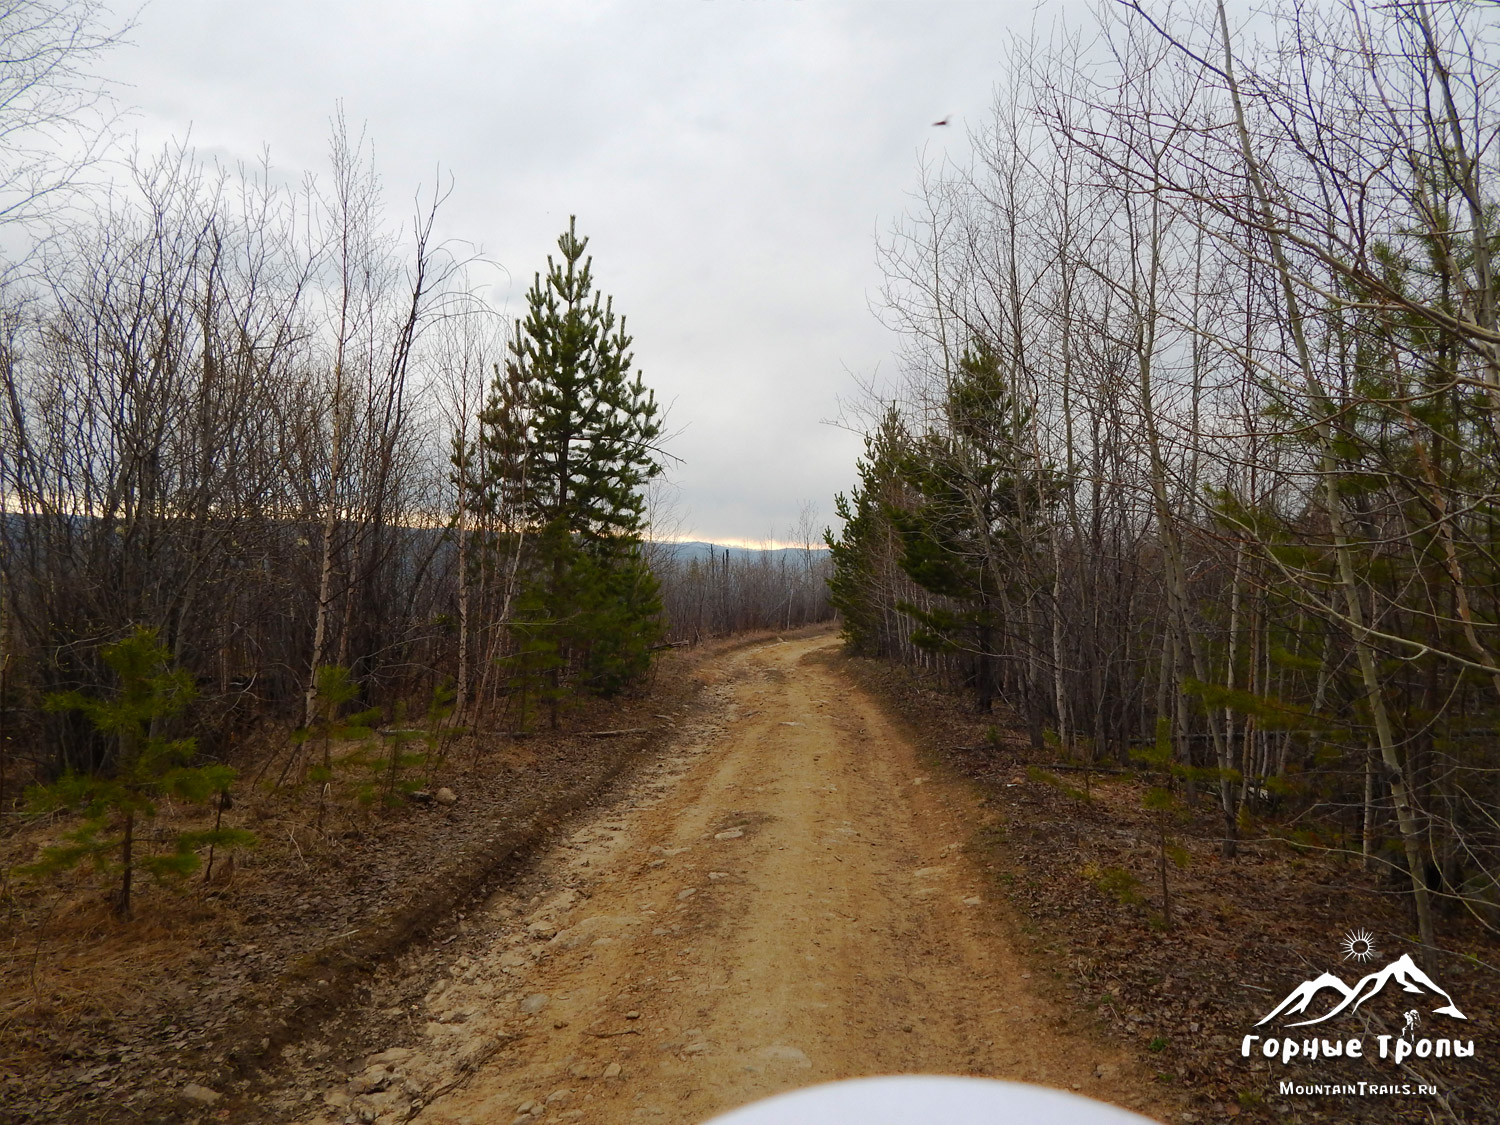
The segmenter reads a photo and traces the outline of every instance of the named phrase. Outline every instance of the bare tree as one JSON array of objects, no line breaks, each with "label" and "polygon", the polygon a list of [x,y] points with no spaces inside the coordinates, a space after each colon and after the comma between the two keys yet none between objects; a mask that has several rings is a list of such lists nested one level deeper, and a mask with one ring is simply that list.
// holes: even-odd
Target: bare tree
[{"label": "bare tree", "polygon": [[36,221],[56,212],[86,169],[102,154],[117,116],[108,82],[94,73],[94,65],[103,54],[121,42],[130,25],[112,26],[110,11],[101,0],[22,0],[7,4],[0,14],[0,222]]},{"label": "bare tree", "polygon": [[[1465,906],[1488,918],[1500,896],[1500,837],[1483,803],[1493,798],[1492,730],[1500,642],[1494,465],[1499,463],[1492,199],[1500,121],[1500,38],[1476,7],[1419,3],[1298,5],[1269,13],[1263,44],[1239,45],[1221,7],[1200,22],[1130,3],[1105,13],[1092,55],[1076,38],[1014,51],[991,126],[976,136],[974,162],[924,168],[916,209],[883,248],[890,321],[906,334],[905,381],[890,419],[874,417],[859,490],[839,503],[847,528],[835,545],[834,595],[854,639],[915,664],[931,659],[901,643],[870,642],[943,609],[881,579],[880,521],[914,500],[891,487],[885,448],[933,461],[919,435],[939,432],[962,341],[981,340],[999,354],[1032,419],[1033,465],[1058,471],[1062,502],[1033,551],[1007,560],[1043,595],[1005,601],[998,650],[1003,701],[1066,750],[1120,757],[1167,734],[1191,781],[1215,790],[1227,852],[1273,791],[1294,793],[1312,778],[1340,798],[1332,817],[1359,839],[1362,860],[1407,886],[1424,948],[1437,940],[1436,902]],[[960,653],[935,661],[961,675]]]}]

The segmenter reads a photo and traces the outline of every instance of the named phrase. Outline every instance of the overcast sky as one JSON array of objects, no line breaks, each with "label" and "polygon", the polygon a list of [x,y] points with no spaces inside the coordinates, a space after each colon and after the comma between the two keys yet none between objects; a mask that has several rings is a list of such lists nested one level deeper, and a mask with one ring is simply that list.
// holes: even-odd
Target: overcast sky
[{"label": "overcast sky", "polygon": [[1009,32],[1026,30],[1035,16],[1029,3],[827,3],[816,0],[680,0],[676,2],[500,3],[493,0],[148,0],[126,45],[104,59],[103,70],[127,84],[121,99],[136,108],[131,124],[145,147],[189,135],[200,156],[252,164],[266,147],[281,173],[326,172],[330,119],[341,100],[351,126],[369,131],[393,223],[439,166],[456,187],[440,218],[444,237],[469,241],[510,273],[487,295],[507,313],[523,310],[525,290],[573,213],[591,242],[596,282],[626,316],[645,381],[669,407],[680,533],[720,541],[786,539],[805,500],[830,521],[833,493],[849,488],[860,439],[828,424],[857,375],[893,372],[895,341],[871,310],[878,297],[877,238],[906,208],[921,158],[966,151],[966,128],[983,125]]}]

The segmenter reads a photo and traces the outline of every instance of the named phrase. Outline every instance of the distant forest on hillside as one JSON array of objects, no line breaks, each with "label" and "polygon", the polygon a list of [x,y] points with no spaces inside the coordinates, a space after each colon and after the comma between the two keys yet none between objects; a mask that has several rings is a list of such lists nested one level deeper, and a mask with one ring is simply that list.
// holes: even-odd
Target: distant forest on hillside
[{"label": "distant forest on hillside", "polygon": [[230,174],[177,149],[134,161],[131,183],[97,205],[48,214],[53,232],[11,269],[0,299],[0,812],[15,815],[28,785],[71,777],[110,779],[145,753],[99,709],[168,675],[186,674],[192,691],[158,698],[141,729],[182,743],[147,772],[237,760],[242,745],[330,731],[356,712],[370,721],[515,730],[566,722],[570,699],[637,690],[658,648],[740,630],[793,627],[828,617],[825,551],[688,550],[653,543],[647,495],[670,461],[658,407],[634,362],[624,320],[594,284],[587,240],[571,223],[532,285],[526,316],[510,322],[470,295],[465,266],[432,240],[438,204],[429,198],[402,237],[387,220],[366,142],[335,123],[330,177],[320,189],[283,190],[266,169]]}]

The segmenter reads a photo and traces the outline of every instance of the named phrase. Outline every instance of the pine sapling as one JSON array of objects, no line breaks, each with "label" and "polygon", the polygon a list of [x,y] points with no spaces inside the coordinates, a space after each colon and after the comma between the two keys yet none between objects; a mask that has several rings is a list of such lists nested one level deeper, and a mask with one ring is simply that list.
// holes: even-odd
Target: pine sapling
[{"label": "pine sapling", "polygon": [[1158,719],[1155,743],[1148,749],[1137,753],[1135,757],[1151,770],[1163,775],[1163,783],[1149,788],[1142,801],[1144,808],[1153,813],[1158,845],[1157,865],[1162,899],[1162,921],[1164,928],[1171,929],[1173,922],[1171,895],[1168,874],[1168,862],[1179,868],[1185,868],[1190,858],[1188,852],[1169,833],[1169,828],[1184,817],[1185,808],[1174,790],[1174,783],[1217,777],[1220,771],[1201,769],[1185,765],[1177,761],[1172,748],[1170,719],[1164,716]]},{"label": "pine sapling", "polygon": [[48,875],[90,860],[100,872],[118,872],[119,882],[112,896],[113,910],[123,919],[131,915],[134,871],[140,867],[159,880],[182,879],[200,866],[199,850],[206,847],[244,847],[253,844],[254,837],[244,830],[223,827],[221,818],[211,830],[171,832],[169,852],[142,858],[136,854],[137,822],[155,819],[158,801],[167,797],[198,804],[227,791],[236,772],[223,764],[188,765],[197,747],[192,738],[166,739],[157,729],[186,710],[197,692],[188,673],[171,667],[170,655],[154,630],[139,626],[128,638],[103,649],[103,657],[118,678],[118,689],[112,698],[94,698],[75,691],[49,695],[43,702],[48,711],[81,711],[99,733],[113,736],[118,744],[111,775],[67,773],[53,784],[33,786],[28,795],[28,806],[37,813],[75,807],[83,809],[83,822],[21,871],[31,875]]}]

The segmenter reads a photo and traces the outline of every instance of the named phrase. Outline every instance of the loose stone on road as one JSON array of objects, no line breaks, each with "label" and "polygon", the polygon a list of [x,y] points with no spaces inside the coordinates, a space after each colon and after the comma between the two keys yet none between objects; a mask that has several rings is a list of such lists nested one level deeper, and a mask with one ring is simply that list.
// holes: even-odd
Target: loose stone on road
[{"label": "loose stone on road", "polygon": [[433,1125],[528,1121],[692,1123],[783,1090],[846,1077],[898,1073],[971,1074],[1043,1083],[1152,1112],[1149,1086],[1124,1054],[1065,1027],[1051,1001],[1035,991],[1013,947],[1007,921],[965,845],[986,814],[963,786],[927,774],[902,731],[828,659],[839,642],[823,635],[732,652],[713,666],[709,706],[656,763],[642,770],[623,799],[576,830],[540,862],[552,891],[525,904],[502,892],[469,920],[493,934],[487,946],[458,960],[428,991],[407,1043],[372,1043],[364,1071],[322,1094],[319,1122],[415,1120]]}]

